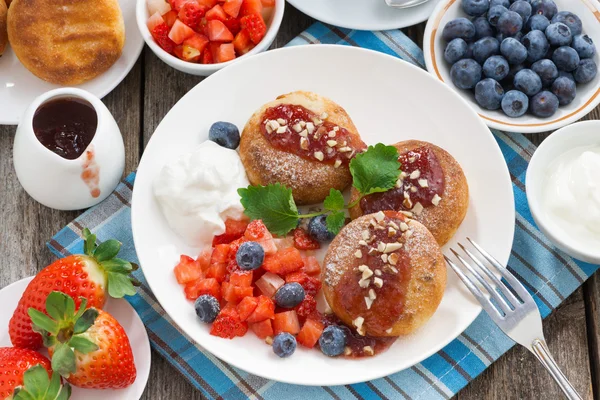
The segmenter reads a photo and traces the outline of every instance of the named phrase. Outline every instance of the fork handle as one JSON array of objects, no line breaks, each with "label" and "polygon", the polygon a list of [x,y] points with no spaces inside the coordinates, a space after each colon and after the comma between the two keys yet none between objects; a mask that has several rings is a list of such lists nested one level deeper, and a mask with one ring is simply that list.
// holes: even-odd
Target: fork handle
[{"label": "fork handle", "polygon": [[582,400],[581,397],[559,368],[556,362],[551,355],[546,343],[544,339],[535,339],[531,346],[531,350],[538,359],[554,379],[564,393],[567,399],[572,400]]}]

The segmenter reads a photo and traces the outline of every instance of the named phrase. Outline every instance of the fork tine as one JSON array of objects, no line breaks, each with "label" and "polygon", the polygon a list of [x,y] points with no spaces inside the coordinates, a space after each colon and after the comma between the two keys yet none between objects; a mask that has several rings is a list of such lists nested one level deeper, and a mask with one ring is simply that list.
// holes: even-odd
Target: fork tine
[{"label": "fork tine", "polygon": [[523,303],[533,300],[531,296],[520,282],[506,267],[501,264],[492,256],[474,241],[467,237],[467,239],[490,264],[494,266],[507,282],[510,284],[512,289],[518,294],[521,299]]},{"label": "fork tine", "polygon": [[459,242],[458,245],[485,274],[490,280],[492,280],[496,287],[500,292],[509,302],[509,306],[512,305],[512,310],[521,302],[516,298],[512,292],[501,280],[497,278],[495,274],[491,272],[489,268],[484,265],[480,260],[463,245]]},{"label": "fork tine", "polygon": [[453,249],[449,249],[457,258],[473,275],[477,280],[487,291],[490,295],[497,303],[500,308],[504,314],[508,314],[511,310],[510,306],[506,302],[498,293],[481,275],[481,274]]},{"label": "fork tine", "polygon": [[484,309],[492,319],[504,319],[504,317],[499,311],[471,280],[457,265],[446,256],[444,255],[446,261],[459,277],[470,291],[480,303]]}]

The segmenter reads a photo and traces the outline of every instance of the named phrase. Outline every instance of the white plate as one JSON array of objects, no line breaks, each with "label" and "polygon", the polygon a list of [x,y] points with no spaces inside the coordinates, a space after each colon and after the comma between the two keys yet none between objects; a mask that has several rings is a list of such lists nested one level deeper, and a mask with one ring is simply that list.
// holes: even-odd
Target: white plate
[{"label": "white plate", "polygon": [[[18,124],[22,115],[33,100],[44,92],[61,87],[42,80],[31,73],[21,64],[9,45],[5,53],[0,58],[0,125],[14,125]],[[122,55],[109,70],[94,79],[77,86],[90,92],[100,98],[112,91],[125,77],[133,67],[141,52],[144,42],[137,27],[135,11],[136,4],[135,0],[119,0],[125,24],[126,39]]]},{"label": "white plate", "polygon": [[[176,104],[159,125],[146,148],[139,167],[132,200],[132,223],[135,246],[147,280],[160,303],[180,328],[203,347],[225,361],[254,374],[279,381],[307,385],[333,385],[354,383],[382,377],[411,366],[437,351],[460,334],[482,310],[451,271],[445,295],[436,315],[417,334],[399,339],[387,352],[373,358],[361,360],[331,359],[314,350],[298,349],[291,359],[278,359],[270,348],[252,334],[230,341],[209,335],[208,327],[198,322],[192,303],[185,299],[182,288],[175,280],[173,269],[181,253],[196,255],[200,251],[186,246],[168,226],[152,193],[153,180],[165,163],[186,152],[206,139],[210,125],[217,120],[231,121],[241,128],[256,109],[281,94],[297,90],[313,91],[333,99],[346,109],[367,143],[393,143],[407,139],[419,139],[432,142],[448,150],[462,165],[470,186],[470,208],[456,238],[472,237],[503,262],[508,261],[514,232],[514,205],[510,179],[506,164],[493,137],[481,120],[457,94],[421,69],[393,57],[360,48],[342,46],[312,45],[275,50],[255,56],[216,73],[194,88]],[[305,60],[320,60],[310,64]]]},{"label": "white plate", "polygon": [[[424,56],[427,68],[432,75],[445,82],[471,105],[489,127],[509,132],[532,133],[549,131],[557,129],[579,120],[594,109],[600,102],[600,73],[590,83],[577,85],[577,96],[572,103],[566,106],[559,107],[558,111],[550,118],[539,118],[528,113],[518,118],[511,118],[507,116],[500,110],[492,111],[481,108],[476,102],[472,91],[461,90],[455,87],[450,76],[450,66],[444,59],[445,42],[441,37],[442,30],[446,23],[453,19],[466,16],[460,5],[461,0],[442,0],[435,9],[427,24],[423,41]],[[600,40],[600,4],[593,0],[554,0],[557,5],[559,11],[570,11],[578,15],[583,23],[583,33],[590,36],[600,51]],[[597,52],[593,59],[600,66],[600,56]]]},{"label": "white plate", "polygon": [[408,27],[422,22],[428,19],[439,0],[431,0],[421,5],[404,9],[392,8],[386,5],[384,0],[288,0],[289,3],[304,13],[320,21],[344,28],[360,30],[387,30]]},{"label": "white plate", "polygon": [[[140,398],[145,388],[149,375],[151,360],[150,343],[144,325],[135,310],[125,299],[109,299],[103,309],[109,313],[118,320],[125,330],[130,341],[132,347],[137,373],[136,379],[132,385],[125,389],[113,390],[95,390],[72,387],[72,400],[104,400],[108,399],[121,400],[136,400]],[[8,331],[8,324],[14,310],[25,289],[33,277],[29,277],[13,283],[0,290],[0,303],[4,312],[0,313],[0,347],[12,347]],[[46,350],[42,353],[47,355]]]}]

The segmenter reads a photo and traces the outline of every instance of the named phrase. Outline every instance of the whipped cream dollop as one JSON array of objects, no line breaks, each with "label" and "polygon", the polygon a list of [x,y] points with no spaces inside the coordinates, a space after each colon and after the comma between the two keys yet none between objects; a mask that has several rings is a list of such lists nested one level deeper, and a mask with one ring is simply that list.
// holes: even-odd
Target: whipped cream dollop
[{"label": "whipped cream dollop", "polygon": [[591,147],[580,147],[569,151],[559,157],[549,166],[544,187],[544,197],[542,206],[547,214],[571,239],[585,246],[600,246],[600,145]]},{"label": "whipped cream dollop", "polygon": [[185,154],[165,165],[154,181],[154,194],[171,228],[190,246],[199,247],[210,244],[214,236],[225,232],[224,222],[227,218],[242,219],[243,209],[236,189],[250,185],[243,166],[237,151],[222,147],[211,141],[206,141],[189,153]]}]

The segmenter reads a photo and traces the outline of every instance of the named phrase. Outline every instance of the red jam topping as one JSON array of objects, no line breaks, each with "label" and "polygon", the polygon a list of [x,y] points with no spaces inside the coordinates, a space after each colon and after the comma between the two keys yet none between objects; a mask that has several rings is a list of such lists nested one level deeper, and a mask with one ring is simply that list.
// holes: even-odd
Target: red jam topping
[{"label": "red jam topping", "polygon": [[264,113],[261,123],[261,131],[270,144],[279,149],[292,153],[309,160],[333,164],[337,167],[343,164],[347,165],[357,152],[362,151],[367,147],[361,140],[344,128],[327,121],[327,115],[318,115],[299,105],[282,104],[275,107],[268,108]]},{"label": "red jam topping", "polygon": [[434,152],[429,147],[420,147],[399,156],[403,178],[400,186],[383,193],[377,193],[364,197],[360,203],[362,211],[366,214],[384,210],[410,211],[418,202],[424,207],[430,207],[441,198],[445,187],[445,181],[442,168]]},{"label": "red jam topping", "polygon": [[[340,303],[354,320],[361,316],[364,320],[363,327],[367,331],[381,335],[385,335],[387,329],[391,328],[403,313],[410,276],[410,266],[407,253],[397,245],[404,242],[403,234],[409,230],[404,220],[386,215],[384,219],[369,229],[369,237],[360,247],[362,257],[356,257],[355,265],[358,269],[350,270],[342,276],[336,289]],[[368,278],[364,280],[364,272],[359,269],[364,265],[373,273]],[[398,248],[392,251],[384,250],[382,246],[389,244],[388,249]],[[394,211],[385,214],[396,214]]]}]

